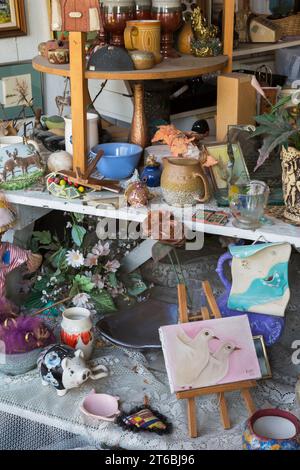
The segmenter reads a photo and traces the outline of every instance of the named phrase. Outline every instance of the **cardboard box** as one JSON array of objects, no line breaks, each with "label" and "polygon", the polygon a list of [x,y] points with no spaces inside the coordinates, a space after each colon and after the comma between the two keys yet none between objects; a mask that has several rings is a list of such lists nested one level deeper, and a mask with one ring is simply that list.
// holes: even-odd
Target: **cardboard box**
[{"label": "cardboard box", "polygon": [[256,105],[256,91],[251,85],[252,75],[237,73],[231,73],[229,74],[225,74],[218,77],[218,90],[217,113],[217,118],[216,122],[217,128],[217,140],[223,142],[227,140],[228,125],[255,125]]}]

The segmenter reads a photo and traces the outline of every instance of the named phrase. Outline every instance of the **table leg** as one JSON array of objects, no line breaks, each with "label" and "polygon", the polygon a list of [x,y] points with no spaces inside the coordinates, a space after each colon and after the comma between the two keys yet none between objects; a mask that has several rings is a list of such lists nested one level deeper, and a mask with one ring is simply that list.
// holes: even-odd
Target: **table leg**
[{"label": "table leg", "polygon": [[130,142],[139,145],[144,148],[148,145],[148,130],[145,113],[144,104],[144,87],[142,82],[138,82],[133,84],[134,96],[134,111],[132,123],[131,127]]}]

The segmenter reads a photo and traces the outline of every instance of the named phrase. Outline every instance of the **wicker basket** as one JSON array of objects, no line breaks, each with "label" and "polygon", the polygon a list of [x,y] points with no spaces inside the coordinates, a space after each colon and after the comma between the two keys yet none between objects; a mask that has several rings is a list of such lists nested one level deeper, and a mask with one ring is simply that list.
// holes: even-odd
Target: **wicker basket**
[{"label": "wicker basket", "polygon": [[284,37],[291,36],[300,36],[300,13],[297,14],[288,16],[284,18],[273,20],[272,21],[271,19],[272,23],[276,24],[282,28]]}]

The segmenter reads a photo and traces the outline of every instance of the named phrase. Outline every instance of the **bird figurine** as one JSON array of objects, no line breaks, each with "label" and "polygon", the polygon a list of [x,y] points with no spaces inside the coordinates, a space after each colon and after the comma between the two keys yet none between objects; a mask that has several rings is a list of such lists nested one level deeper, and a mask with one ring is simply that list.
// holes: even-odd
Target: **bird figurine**
[{"label": "bird figurine", "polygon": [[193,385],[192,384],[206,367],[210,358],[209,341],[213,339],[218,339],[210,328],[204,328],[193,338],[188,337],[183,330],[176,336],[176,359],[175,382],[178,387],[186,388]]},{"label": "bird figurine", "polygon": [[215,56],[220,54],[222,49],[222,44],[218,36],[219,31],[217,27],[213,25],[207,25],[207,21],[203,15],[200,7],[198,7],[193,10],[192,17],[192,25],[194,37],[191,42],[191,50],[193,54],[198,57],[206,57]]},{"label": "bird figurine", "polygon": [[193,388],[198,388],[205,387],[218,384],[225,378],[229,371],[230,357],[234,352],[240,350],[240,348],[235,346],[233,342],[228,341],[221,344],[219,348],[214,354],[210,354],[206,367],[202,369],[198,377],[193,384]]}]

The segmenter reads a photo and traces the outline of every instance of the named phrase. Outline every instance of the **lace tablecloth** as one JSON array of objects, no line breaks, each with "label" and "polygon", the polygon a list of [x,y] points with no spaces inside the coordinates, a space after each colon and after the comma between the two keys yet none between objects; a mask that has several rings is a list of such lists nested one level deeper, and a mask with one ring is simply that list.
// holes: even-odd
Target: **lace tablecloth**
[{"label": "lace tablecloth", "polygon": [[[37,370],[22,376],[13,377],[1,376],[0,381],[0,448],[20,449],[86,447],[101,448],[102,443],[112,446],[119,445],[128,449],[170,450],[185,449],[240,449],[243,426],[248,414],[238,393],[227,394],[233,429],[224,432],[220,422],[217,396],[200,397],[197,402],[200,436],[196,439],[190,439],[187,432],[186,409],[186,401],[179,401],[170,393],[161,351],[143,354],[109,346],[100,350],[94,362],[106,365],[110,371],[110,377],[94,382],[88,382],[79,389],[69,391],[65,397],[57,397],[55,389],[42,386]],[[120,396],[122,408],[126,411],[143,403],[144,394],[149,397],[151,406],[167,416],[174,426],[174,432],[170,435],[161,437],[148,433],[134,433],[126,431],[112,423],[97,422],[83,416],[79,409],[80,403],[93,387],[98,391]],[[287,328],[282,340],[269,351],[273,372],[273,380],[261,381],[252,394],[257,407],[279,407],[299,413],[295,400],[295,384],[300,371],[291,361],[291,344],[300,334],[300,318],[295,304],[290,306],[287,318]]]}]

